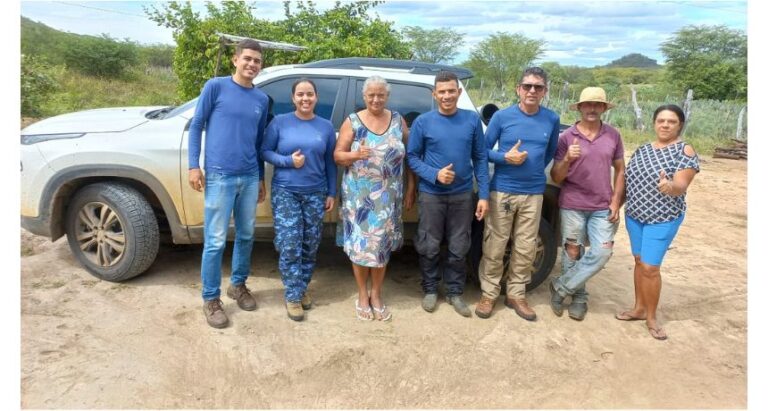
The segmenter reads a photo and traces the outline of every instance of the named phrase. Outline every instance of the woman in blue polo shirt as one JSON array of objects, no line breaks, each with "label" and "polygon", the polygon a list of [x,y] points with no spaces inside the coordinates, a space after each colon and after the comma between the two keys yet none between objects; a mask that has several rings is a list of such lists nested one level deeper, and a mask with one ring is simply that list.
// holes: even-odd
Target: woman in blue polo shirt
[{"label": "woman in blue polo shirt", "polygon": [[271,203],[274,221],[275,235],[274,243],[279,255],[279,269],[285,289],[285,302],[288,315],[292,320],[301,321],[305,311],[313,305],[307,289],[313,273],[322,232],[322,222],[324,213],[334,208],[337,170],[333,155],[335,144],[335,131],[330,121],[315,115],[314,111],[318,98],[315,84],[310,79],[299,79],[292,85],[292,97],[296,111],[276,116],[268,126],[262,148],[263,158],[274,166],[271,188]]}]

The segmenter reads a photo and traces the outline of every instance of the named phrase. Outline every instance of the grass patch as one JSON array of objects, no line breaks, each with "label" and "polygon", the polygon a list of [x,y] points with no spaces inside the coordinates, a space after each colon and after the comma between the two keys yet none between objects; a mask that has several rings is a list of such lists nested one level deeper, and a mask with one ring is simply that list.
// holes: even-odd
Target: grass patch
[{"label": "grass patch", "polygon": [[47,117],[72,112],[95,108],[164,105],[178,104],[176,96],[176,86],[178,81],[171,71],[143,69],[136,69],[131,71],[126,75],[117,79],[88,76],[69,70],[61,70],[57,78],[58,84],[57,89],[46,101],[41,104],[40,111],[43,117]]}]

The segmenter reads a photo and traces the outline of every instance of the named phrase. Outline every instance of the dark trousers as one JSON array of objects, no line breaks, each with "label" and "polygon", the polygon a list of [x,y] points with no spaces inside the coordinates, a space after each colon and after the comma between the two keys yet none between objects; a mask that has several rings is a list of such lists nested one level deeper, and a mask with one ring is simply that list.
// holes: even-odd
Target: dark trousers
[{"label": "dark trousers", "polygon": [[472,192],[449,195],[435,195],[421,192],[419,196],[419,224],[414,246],[419,255],[419,262],[422,274],[422,288],[425,294],[436,293],[441,279],[440,264],[441,244],[445,238],[447,242],[447,258],[444,262],[442,276],[448,296],[463,295],[466,278],[466,256],[469,250],[471,242],[471,224],[474,213]]}]

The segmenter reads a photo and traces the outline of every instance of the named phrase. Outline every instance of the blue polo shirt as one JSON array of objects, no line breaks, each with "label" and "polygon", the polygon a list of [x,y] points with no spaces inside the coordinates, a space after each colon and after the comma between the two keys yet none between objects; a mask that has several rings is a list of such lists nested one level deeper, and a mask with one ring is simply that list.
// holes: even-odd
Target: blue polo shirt
[{"label": "blue polo shirt", "polygon": [[[530,115],[523,112],[517,104],[498,111],[492,116],[485,134],[485,138],[489,160],[494,163],[494,174],[490,183],[490,190],[511,194],[543,194],[546,187],[546,181],[545,168],[553,158],[557,147],[560,120],[558,115],[545,107],[541,106],[537,113]],[[504,158],[504,154],[516,144],[518,140],[522,141],[518,151],[527,151],[527,158],[521,165],[508,164]]]},{"label": "blue polo shirt", "polygon": [[[437,110],[432,110],[417,117],[410,130],[407,147],[407,158],[409,166],[420,178],[419,191],[437,195],[458,194],[473,190],[473,173],[477,181],[479,199],[489,199],[487,154],[484,144],[482,124],[477,113],[459,108],[453,115],[443,115]],[[438,171],[452,163],[456,179],[450,184],[443,184],[437,181]]]},{"label": "blue polo shirt", "polygon": [[[334,128],[330,121],[318,116],[310,120],[304,120],[297,117],[293,111],[277,116],[272,120],[267,128],[264,142],[262,146],[262,153],[265,160],[275,166],[271,185],[283,188],[291,192],[306,193],[322,191],[327,191],[327,196],[336,196],[336,188],[337,168],[333,157],[336,141],[336,136]],[[296,150],[300,150],[305,157],[304,165],[298,169],[294,167],[292,155]]]},{"label": "blue polo shirt", "polygon": [[268,104],[268,96],[256,87],[249,88],[241,86],[230,76],[213,78],[207,81],[198,100],[194,116],[190,124],[188,149],[189,169],[199,168],[203,130],[205,130],[205,172],[215,171],[225,174],[245,174],[258,170],[260,181],[264,176],[264,164],[260,157],[260,148],[267,120]]}]

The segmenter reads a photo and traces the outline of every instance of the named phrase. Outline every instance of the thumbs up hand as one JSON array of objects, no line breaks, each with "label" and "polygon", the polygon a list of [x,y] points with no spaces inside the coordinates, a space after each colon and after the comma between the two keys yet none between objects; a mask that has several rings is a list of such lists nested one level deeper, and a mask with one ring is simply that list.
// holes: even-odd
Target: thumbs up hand
[{"label": "thumbs up hand", "polygon": [[368,159],[371,155],[371,148],[365,145],[365,140],[362,140],[358,148],[358,160]]},{"label": "thumbs up hand", "polygon": [[569,145],[568,148],[567,152],[565,156],[565,161],[569,162],[578,159],[580,156],[580,146],[577,140],[574,140],[573,144]]},{"label": "thumbs up hand", "polygon": [[455,172],[453,170],[453,165],[452,163],[441,169],[438,173],[437,179],[440,183],[445,184],[451,184],[454,180],[455,176]]},{"label": "thumbs up hand", "polygon": [[519,148],[522,142],[519,139],[516,144],[504,155],[505,161],[510,164],[516,165],[520,165],[526,160],[527,156],[527,151],[518,151]]},{"label": "thumbs up hand", "polygon": [[660,170],[659,177],[658,187],[660,192],[664,194],[672,196],[675,188],[673,181],[668,178],[664,170]]},{"label": "thumbs up hand", "polygon": [[302,154],[300,149],[298,149],[291,155],[293,163],[293,164],[295,168],[299,168],[303,167],[305,160],[305,156]]}]

